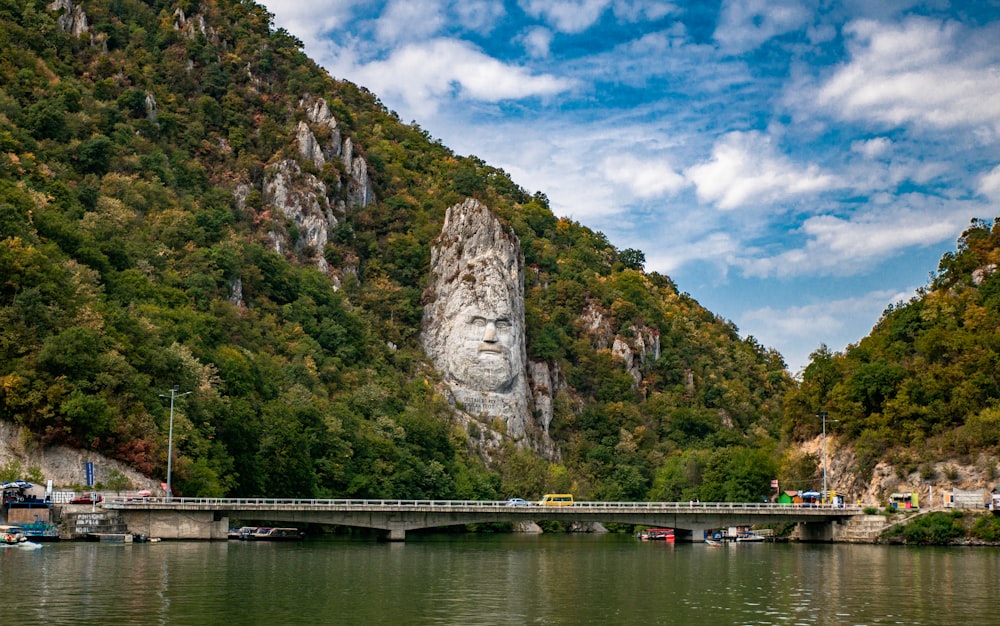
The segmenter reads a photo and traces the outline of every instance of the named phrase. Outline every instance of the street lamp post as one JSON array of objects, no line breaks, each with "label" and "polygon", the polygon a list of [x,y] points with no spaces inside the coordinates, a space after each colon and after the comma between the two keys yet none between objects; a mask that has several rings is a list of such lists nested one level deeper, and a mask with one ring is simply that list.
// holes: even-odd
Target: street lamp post
[{"label": "street lamp post", "polygon": [[[817,414],[822,420],[822,435],[823,457],[823,500],[827,501],[829,496],[827,490],[827,466],[828,462],[827,457],[826,432],[826,423],[828,420],[828,414],[826,411],[822,411]],[[834,419],[829,419],[829,421],[834,422],[839,421]]]},{"label": "street lamp post", "polygon": [[158,394],[163,398],[170,397],[170,403],[169,424],[168,433],[168,460],[167,477],[166,500],[172,499],[172,488],[171,484],[172,474],[172,449],[173,427],[173,421],[175,401],[175,397],[178,397],[190,394],[191,392],[177,393],[180,385],[174,385],[169,396],[162,394]]}]

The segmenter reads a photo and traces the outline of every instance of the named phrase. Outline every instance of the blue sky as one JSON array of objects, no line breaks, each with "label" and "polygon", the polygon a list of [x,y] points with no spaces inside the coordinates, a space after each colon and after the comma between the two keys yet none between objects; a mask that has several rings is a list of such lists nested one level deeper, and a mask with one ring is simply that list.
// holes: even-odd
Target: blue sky
[{"label": "blue sky", "polygon": [[605,233],[616,247],[643,249],[648,269],[671,275],[678,287],[764,345],[781,351],[793,375],[808,363],[808,355],[823,343],[836,352],[866,336],[888,304],[911,298],[972,219],[1000,216],[1000,0],[910,2],[906,0],[743,0],[658,2],[650,0],[309,0],[263,0],[276,22],[305,43],[305,52],[335,76],[366,86],[405,122],[413,121],[459,154],[476,156],[506,171],[526,190],[546,193],[554,212]]}]

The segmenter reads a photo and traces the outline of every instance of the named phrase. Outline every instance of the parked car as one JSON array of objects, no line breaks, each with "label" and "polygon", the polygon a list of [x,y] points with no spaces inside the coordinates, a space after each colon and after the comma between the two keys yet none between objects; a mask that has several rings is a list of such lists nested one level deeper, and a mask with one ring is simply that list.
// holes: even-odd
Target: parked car
[{"label": "parked car", "polygon": [[521,498],[515,498],[511,498],[506,501],[506,506],[530,506],[534,504]]},{"label": "parked car", "polygon": [[103,499],[101,495],[96,493],[88,493],[90,494],[85,494],[74,497],[70,500],[70,504],[88,504],[92,503],[101,502]]}]

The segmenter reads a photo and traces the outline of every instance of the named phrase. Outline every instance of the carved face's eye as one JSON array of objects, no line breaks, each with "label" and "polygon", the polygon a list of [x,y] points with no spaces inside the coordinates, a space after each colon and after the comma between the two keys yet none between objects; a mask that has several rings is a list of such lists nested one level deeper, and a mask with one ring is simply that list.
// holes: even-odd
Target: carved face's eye
[{"label": "carved face's eye", "polygon": [[511,327],[511,324],[509,320],[504,318],[502,318],[495,321],[495,327],[498,329],[506,329]]},{"label": "carved face's eye", "polygon": [[485,318],[477,316],[471,319],[470,322],[472,324],[479,327],[485,327],[488,322]]}]

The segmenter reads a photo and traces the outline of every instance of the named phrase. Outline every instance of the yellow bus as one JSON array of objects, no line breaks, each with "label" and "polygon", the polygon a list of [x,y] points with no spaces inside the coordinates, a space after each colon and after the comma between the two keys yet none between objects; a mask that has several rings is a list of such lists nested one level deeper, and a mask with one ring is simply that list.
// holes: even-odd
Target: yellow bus
[{"label": "yellow bus", "polygon": [[545,494],[538,503],[541,506],[573,506],[574,502],[572,494]]}]

